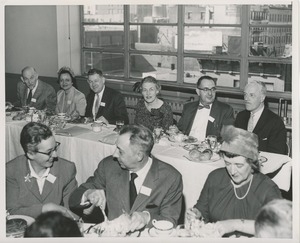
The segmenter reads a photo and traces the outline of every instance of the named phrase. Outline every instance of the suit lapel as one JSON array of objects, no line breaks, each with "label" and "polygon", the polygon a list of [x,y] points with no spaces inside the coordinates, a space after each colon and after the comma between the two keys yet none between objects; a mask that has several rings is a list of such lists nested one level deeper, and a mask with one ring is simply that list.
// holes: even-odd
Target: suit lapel
[{"label": "suit lapel", "polygon": [[24,155],[25,161],[21,164],[25,164],[25,170],[26,172],[24,178],[25,185],[30,192],[40,201],[41,201],[41,196],[39,192],[39,189],[37,183],[36,178],[30,177],[30,171],[27,159]]},{"label": "suit lapel", "polygon": [[189,124],[188,124],[186,133],[188,136],[190,132],[195,118],[198,108],[199,104],[198,100],[196,103],[195,101],[192,105],[191,103],[191,111],[190,109],[191,115],[191,119],[189,119]]},{"label": "suit lapel", "polygon": [[[264,109],[255,127],[253,131],[253,133],[259,133],[257,132],[264,128],[264,126],[266,123],[268,117],[266,109],[266,107],[264,107]],[[249,116],[250,118],[250,115]]]},{"label": "suit lapel", "polygon": [[45,181],[42,194],[41,197],[43,201],[44,201],[53,190],[54,188],[58,186],[59,176],[58,170],[58,166],[54,163],[53,167],[50,170],[48,177]]},{"label": "suit lapel", "polygon": [[118,173],[114,174],[112,180],[118,183],[117,184],[118,191],[115,192],[120,195],[120,199],[122,204],[122,209],[123,209],[127,212],[131,211],[130,210],[129,193],[129,172],[126,170],[124,170],[120,169],[122,170]]},{"label": "suit lapel", "polygon": [[[151,166],[149,170],[143,183],[142,187],[146,187],[152,190],[154,189],[155,185],[155,181],[159,178],[158,171],[158,165],[156,160],[154,158]],[[135,211],[138,211],[139,208],[145,208],[145,206],[146,202],[150,195],[146,195],[140,192],[137,196],[137,197],[131,209],[131,213]]]}]

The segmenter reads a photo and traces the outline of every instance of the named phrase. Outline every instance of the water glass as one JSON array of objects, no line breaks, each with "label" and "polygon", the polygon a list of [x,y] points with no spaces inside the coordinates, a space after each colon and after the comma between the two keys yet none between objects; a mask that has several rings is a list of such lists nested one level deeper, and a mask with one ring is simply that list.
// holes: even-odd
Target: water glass
[{"label": "water glass", "polygon": [[214,150],[216,148],[217,144],[217,136],[213,135],[208,135],[207,138],[206,138],[209,144],[211,149]]},{"label": "water glass", "polygon": [[158,126],[156,126],[155,128],[154,126],[153,133],[155,143],[159,143],[160,137],[161,139],[162,131],[163,131],[162,127]]}]

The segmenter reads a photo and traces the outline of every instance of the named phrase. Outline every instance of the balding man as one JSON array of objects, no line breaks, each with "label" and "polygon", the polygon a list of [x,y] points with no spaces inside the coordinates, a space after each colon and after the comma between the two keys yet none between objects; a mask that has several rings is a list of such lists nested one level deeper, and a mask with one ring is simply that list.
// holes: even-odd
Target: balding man
[{"label": "balding man", "polygon": [[27,106],[34,107],[39,110],[47,109],[49,111],[54,111],[57,103],[56,92],[52,86],[40,80],[39,79],[39,75],[33,67],[26,67],[22,70],[21,77],[22,82],[17,83],[17,96],[18,102],[14,105],[19,106]]},{"label": "balding man", "polygon": [[278,115],[274,113],[264,106],[264,102],[266,95],[267,90],[265,84],[259,81],[255,81],[247,84],[244,90],[244,97],[246,110],[242,111],[238,113],[235,122],[235,126],[249,131],[254,133],[258,135],[259,141],[259,150],[269,152],[283,154],[287,154],[286,135],[286,129],[284,123]]}]

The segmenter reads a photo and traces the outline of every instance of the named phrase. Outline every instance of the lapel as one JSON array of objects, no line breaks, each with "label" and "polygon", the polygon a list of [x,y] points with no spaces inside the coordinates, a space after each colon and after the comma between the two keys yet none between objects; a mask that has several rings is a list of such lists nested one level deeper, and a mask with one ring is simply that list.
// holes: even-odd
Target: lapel
[{"label": "lapel", "polygon": [[219,109],[218,103],[216,99],[212,104],[211,110],[209,116],[210,117],[214,118],[215,119],[214,122],[211,122],[209,119],[208,122],[206,132],[206,136],[210,134],[215,134],[212,132],[214,129],[214,125],[217,124],[218,124],[217,121],[218,116],[221,111]]},{"label": "lapel", "polygon": [[122,209],[123,209],[127,212],[131,211],[130,210],[129,193],[129,172],[126,170],[121,169],[118,173],[113,174],[112,179],[112,181],[116,182],[117,189],[118,191],[111,193],[118,193],[122,205]]},{"label": "lapel", "polygon": [[23,83],[22,82],[23,88],[22,96],[21,100],[22,98],[21,102],[22,106],[26,104],[27,98],[27,89],[28,89],[26,85]]},{"label": "lapel", "polygon": [[52,176],[56,177],[55,181],[53,183],[49,181],[46,179],[44,184],[43,191],[41,197],[43,201],[47,198],[47,197],[53,190],[55,188],[58,186],[59,176],[58,170],[58,166],[56,166],[57,160],[53,165],[53,166],[50,170],[48,177],[52,175]]},{"label": "lapel", "polygon": [[43,84],[41,80],[38,80],[38,85],[36,90],[32,97],[33,98],[37,99],[35,100],[37,101],[39,96],[42,95],[43,88]]},{"label": "lapel", "polygon": [[[253,131],[253,133],[256,133],[257,134],[260,130],[265,128],[266,121],[268,120],[267,108],[265,106],[264,109],[255,127]],[[249,116],[250,118],[250,113]],[[249,121],[249,118],[248,119]]]},{"label": "lapel", "polygon": [[[146,187],[152,190],[154,190],[155,184],[157,179],[159,179],[158,163],[157,162],[154,158],[151,166],[147,174],[143,183],[142,187]],[[138,211],[138,209],[143,208],[145,208],[145,203],[146,205],[147,200],[151,194],[149,196],[142,193],[139,193],[130,211],[130,213],[133,213],[134,211]]]},{"label": "lapel", "polygon": [[197,101],[192,103],[191,103],[190,107],[190,111],[191,119],[188,120],[189,123],[188,124],[186,134],[188,135],[190,133],[195,117],[198,109],[199,103],[199,101]]}]

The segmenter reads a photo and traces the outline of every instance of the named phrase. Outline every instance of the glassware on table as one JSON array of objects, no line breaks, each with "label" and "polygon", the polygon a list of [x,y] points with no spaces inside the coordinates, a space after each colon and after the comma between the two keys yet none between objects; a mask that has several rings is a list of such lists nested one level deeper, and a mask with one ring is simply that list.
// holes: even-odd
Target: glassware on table
[{"label": "glassware on table", "polygon": [[116,127],[115,131],[118,132],[119,132],[124,125],[124,120],[117,120],[116,123]]},{"label": "glassware on table", "polygon": [[209,144],[211,149],[214,150],[215,150],[215,149],[217,146],[217,136],[213,135],[208,135],[207,138],[206,138]]},{"label": "glassware on table", "polygon": [[159,141],[161,137],[163,129],[161,126],[158,126],[154,127],[153,131],[153,135],[155,143],[159,143]]}]

